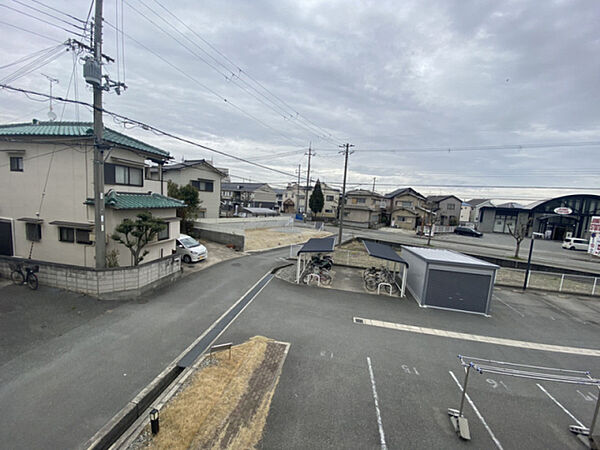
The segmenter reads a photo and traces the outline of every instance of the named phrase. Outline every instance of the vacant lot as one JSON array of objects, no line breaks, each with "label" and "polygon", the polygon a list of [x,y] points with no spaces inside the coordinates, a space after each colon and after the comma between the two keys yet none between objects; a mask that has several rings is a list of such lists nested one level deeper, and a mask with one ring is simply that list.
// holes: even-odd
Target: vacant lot
[{"label": "vacant lot", "polygon": [[246,240],[245,243],[245,250],[256,250],[272,248],[291,244],[295,244],[304,242],[311,238],[318,237],[324,237],[332,235],[328,232],[322,232],[314,230],[299,228],[291,228],[285,232],[280,229],[254,229],[245,231]]}]

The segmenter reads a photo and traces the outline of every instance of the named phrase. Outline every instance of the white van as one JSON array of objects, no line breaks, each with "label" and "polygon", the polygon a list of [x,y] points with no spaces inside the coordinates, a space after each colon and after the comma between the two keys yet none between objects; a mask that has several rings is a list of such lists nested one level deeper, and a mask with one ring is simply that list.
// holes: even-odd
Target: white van
[{"label": "white van", "polygon": [[207,258],[207,251],[206,247],[190,236],[183,234],[181,234],[177,240],[176,238],[176,254],[182,255],[183,262],[188,263],[195,262],[203,260]]},{"label": "white van", "polygon": [[589,242],[588,241],[584,239],[574,238],[566,238],[562,244],[562,248],[572,250],[583,250],[587,251],[589,246]]}]

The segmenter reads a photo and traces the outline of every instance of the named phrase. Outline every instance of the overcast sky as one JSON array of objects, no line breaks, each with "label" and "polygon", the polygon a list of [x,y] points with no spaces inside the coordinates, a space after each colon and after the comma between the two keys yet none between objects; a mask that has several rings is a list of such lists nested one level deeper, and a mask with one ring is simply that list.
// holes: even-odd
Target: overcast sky
[{"label": "overcast sky", "polygon": [[[116,1],[105,1],[104,52],[119,61],[104,67],[105,72],[129,86],[120,97],[113,92],[105,94],[105,108],[220,150],[293,173],[301,162],[304,179],[309,142],[316,150],[310,177],[334,184],[343,181],[343,157],[336,152],[337,145],[348,142],[354,145],[349,161],[348,183],[363,183],[370,188],[376,176],[376,190],[383,193],[411,185],[424,194],[453,193],[462,198],[487,197],[524,202],[570,192],[594,192],[584,188],[599,187],[600,145],[576,146],[580,142],[600,142],[600,2],[594,1],[333,1],[225,1],[123,0],[124,57],[113,28],[122,20],[115,10]],[[44,7],[43,3],[85,21],[90,5],[87,1],[42,0],[38,2],[2,0],[0,18],[0,67],[75,36],[14,10],[18,10],[71,30],[75,19]],[[175,158],[212,158],[217,166],[230,168],[233,175],[282,186],[293,178],[243,164],[138,128],[126,129],[105,116],[106,125],[169,151]],[[58,79],[54,94],[92,102],[92,92],[83,82],[81,62],[76,66],[77,93],[70,79],[73,68],[73,53],[65,52],[51,63],[11,82],[11,85],[49,93],[49,83],[41,73]],[[47,119],[48,104],[0,90],[0,123]],[[562,186],[574,189],[553,190],[441,187],[423,185]],[[77,120],[76,107],[53,103],[58,120]],[[9,76],[23,64],[0,68],[0,80]],[[566,147],[529,148],[531,144],[573,144]],[[91,111],[80,107],[79,119],[91,122]],[[523,145],[522,149],[487,149],[483,146]],[[52,14],[54,18],[24,5]]]}]

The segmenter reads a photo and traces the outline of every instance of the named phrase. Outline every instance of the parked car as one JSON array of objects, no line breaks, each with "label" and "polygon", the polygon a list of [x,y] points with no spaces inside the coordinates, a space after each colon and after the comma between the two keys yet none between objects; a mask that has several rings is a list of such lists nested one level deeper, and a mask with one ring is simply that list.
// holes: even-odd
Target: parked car
[{"label": "parked car", "polygon": [[578,238],[568,238],[563,241],[562,248],[570,250],[583,250],[587,251],[589,246],[589,242],[587,240]]},{"label": "parked car", "polygon": [[455,234],[457,234],[475,237],[482,237],[483,233],[471,228],[462,226],[457,226],[454,231]]},{"label": "parked car", "polygon": [[182,255],[183,262],[188,263],[200,261],[206,259],[208,253],[206,247],[190,236],[183,234],[181,234],[177,240],[176,238],[176,254]]}]

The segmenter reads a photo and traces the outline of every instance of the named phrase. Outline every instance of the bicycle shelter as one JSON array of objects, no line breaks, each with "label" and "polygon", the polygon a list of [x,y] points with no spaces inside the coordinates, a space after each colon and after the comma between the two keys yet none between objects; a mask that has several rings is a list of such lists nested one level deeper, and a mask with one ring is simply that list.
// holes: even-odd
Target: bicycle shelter
[{"label": "bicycle shelter", "polygon": [[[528,379],[579,385],[595,386],[600,389],[600,379],[593,378],[589,370],[577,370],[529,365],[458,355],[461,365],[465,370],[465,377],[463,383],[459,409],[447,408],[451,423],[459,437],[466,441],[471,439],[468,422],[464,415],[464,402],[465,398],[469,399],[467,392],[467,386],[471,368],[480,374],[488,373]],[[595,450],[599,449],[600,436],[594,435],[594,431],[600,408],[600,395],[597,400],[590,426],[570,425],[569,430],[585,445],[589,448]]]},{"label": "bicycle shelter", "polygon": [[[405,292],[407,276],[407,271],[409,264],[395,252],[393,248],[389,245],[367,240],[363,240],[363,244],[369,256],[388,261],[387,262],[385,267],[391,263],[392,267],[391,270],[393,275],[393,279],[396,280],[396,274],[399,273],[398,264],[402,265],[402,280],[400,288],[400,298],[405,297]],[[378,291],[379,293],[379,286]]]},{"label": "bicycle shelter", "polygon": [[318,238],[311,238],[305,243],[297,253],[296,282],[299,285],[301,275],[305,270],[310,258],[309,259],[311,253],[333,253],[335,244],[335,237],[331,236],[332,237]]}]

